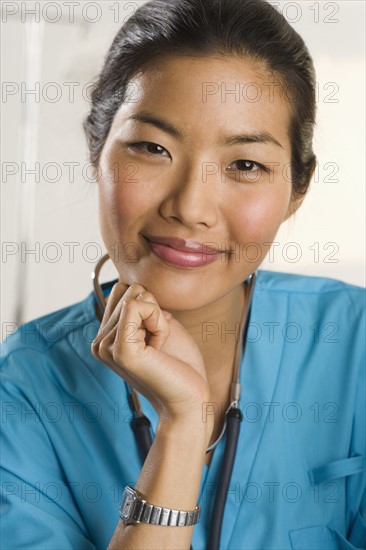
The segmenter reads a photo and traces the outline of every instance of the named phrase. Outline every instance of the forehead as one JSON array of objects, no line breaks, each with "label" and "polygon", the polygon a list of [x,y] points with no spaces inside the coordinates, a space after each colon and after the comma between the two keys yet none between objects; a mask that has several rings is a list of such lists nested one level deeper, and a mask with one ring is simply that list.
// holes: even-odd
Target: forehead
[{"label": "forehead", "polygon": [[286,98],[278,77],[266,69],[263,63],[256,62],[248,58],[210,56],[206,57],[169,56],[158,60],[141,71],[130,81],[125,102],[121,106],[116,118],[124,117],[141,111],[154,113],[168,120],[180,129],[187,140],[195,137],[207,140],[216,138],[218,134],[226,133],[241,129],[250,132],[267,132],[272,134],[282,143],[289,146],[289,128],[292,110],[291,104]]}]

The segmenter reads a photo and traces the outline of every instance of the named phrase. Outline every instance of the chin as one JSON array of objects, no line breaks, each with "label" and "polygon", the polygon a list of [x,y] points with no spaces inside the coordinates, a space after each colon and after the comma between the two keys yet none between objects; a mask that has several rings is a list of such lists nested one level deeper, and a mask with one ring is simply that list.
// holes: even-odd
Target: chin
[{"label": "chin", "polygon": [[215,301],[214,290],[212,287],[212,275],[210,276],[206,273],[204,277],[202,273],[172,271],[149,263],[138,262],[130,264],[126,270],[126,263],[118,266],[119,277],[120,281],[128,285],[139,284],[154,295],[160,307],[168,311],[184,311],[195,310]]},{"label": "chin", "polygon": [[161,300],[157,299],[161,309],[163,309],[174,314],[174,312],[182,312],[193,311],[205,306],[207,304],[197,302],[197,300],[192,300],[172,298],[171,300],[165,298],[165,300]]},{"label": "chin", "polygon": [[[198,296],[197,290],[187,293],[180,291],[169,292],[165,291],[161,288],[153,288],[152,286],[150,291],[155,297],[158,303],[161,308],[170,312],[195,310],[205,305],[206,301],[202,295]],[[210,302],[208,298],[206,302]]]}]

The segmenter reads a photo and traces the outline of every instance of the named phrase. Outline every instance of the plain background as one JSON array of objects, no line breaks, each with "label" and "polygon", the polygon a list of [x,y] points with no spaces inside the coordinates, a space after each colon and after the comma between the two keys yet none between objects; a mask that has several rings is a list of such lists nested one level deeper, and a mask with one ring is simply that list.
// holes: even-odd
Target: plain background
[{"label": "plain background", "polygon": [[[82,123],[89,109],[87,85],[95,80],[111,42],[121,25],[142,2],[81,2],[67,2],[2,2],[2,52],[1,63],[2,85],[2,151],[1,228],[2,250],[1,316],[3,338],[19,322],[24,322],[84,299],[92,288],[91,274],[95,262],[105,251],[98,228],[97,183],[92,181]],[[315,139],[315,149],[319,164],[310,192],[297,216],[282,227],[276,239],[276,245],[261,267],[272,270],[332,277],[363,286],[365,239],[364,213],[365,195],[364,187],[365,111],[364,35],[365,1],[314,2],[301,0],[297,2],[274,2],[305,40],[314,59],[318,85],[318,120]],[[41,47],[38,68],[33,59],[38,59],[26,37],[32,21],[39,14],[40,18],[32,32]],[[26,94],[27,69],[31,77],[38,74],[38,84],[33,84],[36,94]],[[30,167],[29,159],[37,160],[39,176],[25,172]],[[114,278],[116,274],[110,267],[103,272],[103,280]],[[28,119],[33,135],[27,141],[24,125]]]}]

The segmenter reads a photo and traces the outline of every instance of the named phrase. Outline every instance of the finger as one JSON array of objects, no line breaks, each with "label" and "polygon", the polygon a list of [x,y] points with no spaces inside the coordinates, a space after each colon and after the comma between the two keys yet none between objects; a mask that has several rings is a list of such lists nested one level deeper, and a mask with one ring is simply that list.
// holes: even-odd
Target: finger
[{"label": "finger", "polygon": [[121,307],[117,308],[118,305],[128,288],[128,285],[121,282],[117,282],[113,287],[109,295],[108,299],[99,330],[95,339],[97,342],[103,338],[111,331],[113,327],[117,324],[120,313]]},{"label": "finger", "polygon": [[137,296],[136,299],[142,300],[146,302],[158,305],[158,303],[156,299],[152,293],[144,289],[145,290],[140,291]]},{"label": "finger", "polygon": [[[154,316],[152,315],[143,321],[143,325],[151,332],[157,336],[157,333],[160,328],[159,323],[160,316],[163,315],[165,320],[169,320],[172,316],[169,312],[162,310],[159,305],[154,295],[150,292],[145,290],[145,291],[139,293],[136,298],[136,301],[142,301],[146,303],[150,303],[156,305],[157,311]],[[164,329],[166,328],[164,323]],[[150,339],[148,343],[151,343]],[[156,342],[156,340],[153,341]]]},{"label": "finger", "polygon": [[[158,349],[160,349],[165,341],[169,332],[169,327],[164,327],[163,333],[156,330],[152,330],[152,334],[148,337],[148,344]],[[136,300],[142,300],[149,303],[155,304],[159,306],[160,312],[164,317],[165,320],[168,321],[172,318],[172,314],[165,310],[161,309],[155,297],[151,292],[145,290],[137,295]],[[144,324],[149,331],[150,330],[149,325],[150,318],[147,323],[145,321]],[[166,328],[168,330],[166,333]]]},{"label": "finger", "polygon": [[106,305],[105,314],[107,317],[109,319],[117,304],[120,300],[123,295],[124,295],[130,286],[119,281],[113,286],[108,298]]},{"label": "finger", "polygon": [[116,324],[105,337],[98,343],[93,342],[92,347],[92,353],[97,359],[105,364],[119,376],[123,378],[129,385],[136,385],[136,378],[131,370],[128,370],[121,361],[116,362],[114,358],[114,348],[118,340],[117,331],[118,327]]},{"label": "finger", "polygon": [[[154,296],[141,285],[135,284],[128,286],[118,282],[112,289],[100,330],[92,345],[92,351],[95,356],[110,365],[114,360],[122,366],[121,346],[135,344],[135,354],[140,354],[147,344],[158,349],[164,344],[169,333],[167,321],[171,316],[168,312],[163,313]],[[133,308],[134,303],[140,305],[139,314]],[[114,330],[118,324],[119,331]],[[146,330],[150,332],[146,336]]]},{"label": "finger", "polygon": [[145,308],[141,310],[147,313],[144,318],[140,317],[140,319],[135,321],[141,326],[141,324],[151,332],[156,332],[158,320],[162,313],[158,303],[155,297],[141,285],[135,283],[129,287],[123,298],[123,303],[122,307],[126,309],[133,302],[141,304],[150,304],[155,307],[149,310]]},{"label": "finger", "polygon": [[[132,363],[139,362],[143,353],[148,345],[158,349],[163,345],[170,331],[169,326],[161,310],[157,304],[146,302],[141,298],[123,302],[121,316],[118,326],[116,342],[116,356],[113,358],[118,362],[120,361],[127,364]],[[146,329],[150,334],[146,343]]]},{"label": "finger", "polygon": [[113,348],[115,345],[116,336],[117,332],[117,326],[115,326],[109,333],[100,343],[98,347],[92,346],[92,350],[93,354],[97,359],[105,364],[119,376],[123,378],[128,384],[132,385],[136,383],[136,378],[131,375],[131,374],[125,367],[121,362],[117,364],[113,358]]},{"label": "finger", "polygon": [[93,348],[94,356],[98,354],[99,347],[101,343],[109,334],[119,322],[124,302],[128,303],[137,296],[145,291],[145,288],[141,285],[137,284],[133,284],[130,286],[122,282],[118,282],[113,287],[109,297],[99,330],[93,342]]},{"label": "finger", "polygon": [[[144,292],[139,293],[136,299],[139,300],[143,300],[147,302],[157,304],[158,306],[158,303],[154,295],[150,292],[145,290]],[[165,310],[161,309],[161,311],[163,314],[166,320],[168,320],[172,318],[172,314],[169,312]]]},{"label": "finger", "polygon": [[[142,285],[137,283],[132,283],[134,284],[130,285],[126,292],[124,296],[125,301],[130,301],[134,299],[136,299],[139,294],[147,294],[146,290]],[[147,293],[149,294],[151,294],[152,293]]]},{"label": "finger", "polygon": [[112,354],[110,353],[111,347],[115,340],[117,329],[115,326],[111,331],[103,337],[99,336],[100,337],[94,339],[91,346],[91,350],[94,356],[99,360],[100,360],[109,366],[112,366],[111,363]]}]

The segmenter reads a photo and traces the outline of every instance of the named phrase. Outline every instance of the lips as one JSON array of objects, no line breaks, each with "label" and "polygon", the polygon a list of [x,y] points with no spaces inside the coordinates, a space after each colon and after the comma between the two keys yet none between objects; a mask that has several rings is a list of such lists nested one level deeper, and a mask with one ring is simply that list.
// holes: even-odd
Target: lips
[{"label": "lips", "polygon": [[207,243],[201,243],[182,239],[173,237],[159,237],[154,236],[150,237],[145,237],[151,242],[161,244],[172,248],[178,251],[184,252],[188,252],[210,254],[215,254],[219,252],[219,249],[212,246]]},{"label": "lips", "polygon": [[212,263],[222,255],[219,249],[205,243],[186,240],[174,237],[164,237],[150,236],[145,238],[148,242],[153,253],[163,260],[179,267],[200,267]]}]

